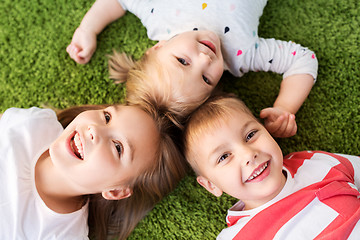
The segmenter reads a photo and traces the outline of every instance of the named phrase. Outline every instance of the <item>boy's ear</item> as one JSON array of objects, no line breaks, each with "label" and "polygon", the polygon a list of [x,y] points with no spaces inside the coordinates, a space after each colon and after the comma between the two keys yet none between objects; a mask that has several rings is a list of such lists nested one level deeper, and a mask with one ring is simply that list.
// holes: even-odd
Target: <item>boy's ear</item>
[{"label": "boy's ear", "polygon": [[132,194],[132,189],[128,187],[124,188],[122,188],[110,190],[102,192],[103,199],[104,198],[108,200],[118,200],[130,197]]},{"label": "boy's ear", "polygon": [[197,182],[208,191],[217,197],[220,197],[222,195],[223,191],[210,181],[206,178],[202,176],[198,176],[197,178]]}]

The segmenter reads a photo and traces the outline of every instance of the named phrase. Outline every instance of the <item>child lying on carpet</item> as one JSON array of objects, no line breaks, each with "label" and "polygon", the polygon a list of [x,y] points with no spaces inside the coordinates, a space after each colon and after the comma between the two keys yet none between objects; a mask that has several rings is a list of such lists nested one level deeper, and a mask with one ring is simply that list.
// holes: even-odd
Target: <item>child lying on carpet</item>
[{"label": "child lying on carpet", "polygon": [[234,75],[239,77],[250,71],[271,71],[282,74],[284,78],[281,84],[279,95],[272,107],[264,109],[260,112],[260,117],[265,119],[265,126],[275,137],[289,137],[296,134],[297,127],[294,115],[302,105],[309,93],[317,76],[317,61],[314,53],[306,48],[292,42],[286,42],[273,39],[258,38],[258,29],[259,19],[266,4],[267,0],[229,0],[225,1],[209,0],[204,2],[179,0],[174,1],[112,0],[97,0],[84,17],[80,25],[76,30],[67,51],[72,59],[79,63],[87,63],[96,49],[96,37],[108,24],[124,15],[126,11],[130,11],[140,18],[142,22],[147,29],[149,38],[160,41],[148,50],[141,60],[135,62],[124,54],[115,53],[109,63],[111,77],[120,82],[127,82],[127,96],[129,102],[148,101],[154,101],[161,106],[165,106],[180,119],[188,114],[195,108],[207,99],[219,81],[224,69],[228,70]]},{"label": "child lying on carpet", "polygon": [[283,157],[281,149],[265,128],[258,121],[246,106],[238,98],[227,96],[219,96],[208,100],[195,113],[191,115],[184,134],[186,158],[197,174],[197,182],[215,196],[219,197],[224,192],[240,200],[234,206],[229,209],[226,220],[229,227],[225,229],[219,234],[217,239],[358,239],[360,232],[360,158],[356,156],[315,151],[295,152]]},{"label": "child lying on carpet", "polygon": [[36,108],[24,109],[10,108],[0,118],[0,181],[2,185],[0,199],[0,224],[3,229],[0,233],[0,239],[88,239],[88,234],[104,240],[109,235],[115,235],[120,239],[125,239],[144,216],[163,196],[170,192],[185,174],[185,165],[182,156],[167,133],[169,126],[164,119],[157,118],[152,109],[147,107],[116,105],[106,106],[89,106],[75,107],[59,112],[57,117],[53,110]]}]

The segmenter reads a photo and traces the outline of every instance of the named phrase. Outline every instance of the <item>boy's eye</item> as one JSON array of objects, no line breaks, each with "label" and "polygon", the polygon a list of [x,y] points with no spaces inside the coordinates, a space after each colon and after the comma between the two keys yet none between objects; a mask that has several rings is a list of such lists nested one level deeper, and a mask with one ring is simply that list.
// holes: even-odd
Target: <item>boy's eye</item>
[{"label": "boy's eye", "polygon": [[111,117],[110,113],[109,113],[105,111],[104,112],[104,116],[106,124],[108,124],[111,119]]},{"label": "boy's eye", "polygon": [[220,163],[225,160],[227,159],[225,158],[228,158],[230,154],[229,153],[225,153],[227,154],[223,154],[218,160],[218,163]]},{"label": "boy's eye", "polygon": [[246,142],[250,141],[253,136],[257,133],[257,130],[254,130],[250,132],[246,137]]},{"label": "boy's eye", "polygon": [[203,75],[202,76],[202,77],[205,83],[209,85],[210,85],[210,82],[208,78]]},{"label": "boy's eye", "polygon": [[189,65],[185,59],[183,58],[177,58],[177,59],[181,64],[185,66],[188,65]]},{"label": "boy's eye", "polygon": [[117,142],[114,142],[115,147],[120,157],[122,153],[123,152],[123,148],[121,144]]}]

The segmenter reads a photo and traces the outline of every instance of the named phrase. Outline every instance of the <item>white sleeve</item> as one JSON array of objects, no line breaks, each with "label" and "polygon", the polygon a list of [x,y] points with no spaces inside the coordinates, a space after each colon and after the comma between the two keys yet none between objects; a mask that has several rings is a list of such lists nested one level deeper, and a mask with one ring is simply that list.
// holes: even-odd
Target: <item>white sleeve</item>
[{"label": "white sleeve", "polygon": [[246,52],[245,61],[245,69],[240,70],[243,72],[252,71],[271,71],[276,73],[283,74],[283,78],[297,74],[309,74],[313,76],[315,83],[317,75],[318,62],[314,53],[309,49],[290,41],[289,42],[273,39],[269,39],[259,38],[259,41],[250,49]]},{"label": "white sleeve", "polygon": [[145,2],[142,0],[117,0],[118,2],[125,11],[128,11],[134,14],[138,17],[141,17],[141,13],[144,11],[146,11],[147,1]]},{"label": "white sleeve", "polygon": [[117,0],[118,2],[125,11],[129,10],[127,8],[126,1],[122,0]]}]

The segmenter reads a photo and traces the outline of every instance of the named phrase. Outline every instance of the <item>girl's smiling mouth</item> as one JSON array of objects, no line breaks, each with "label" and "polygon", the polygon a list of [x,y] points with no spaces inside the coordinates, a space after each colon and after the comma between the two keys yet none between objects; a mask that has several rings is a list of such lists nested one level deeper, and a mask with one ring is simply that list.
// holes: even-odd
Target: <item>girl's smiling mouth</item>
[{"label": "girl's smiling mouth", "polygon": [[270,161],[267,161],[256,168],[245,182],[245,183],[254,182],[259,182],[261,181],[269,175],[270,171]]},{"label": "girl's smiling mouth", "polygon": [[203,40],[199,42],[204,45],[208,48],[216,55],[216,48],[214,44],[209,41],[205,40]]},{"label": "girl's smiling mouth", "polygon": [[83,146],[81,142],[79,133],[77,132],[75,132],[74,136],[70,139],[70,143],[69,144],[72,151],[75,155],[77,157],[82,160],[84,159],[84,153]]}]

